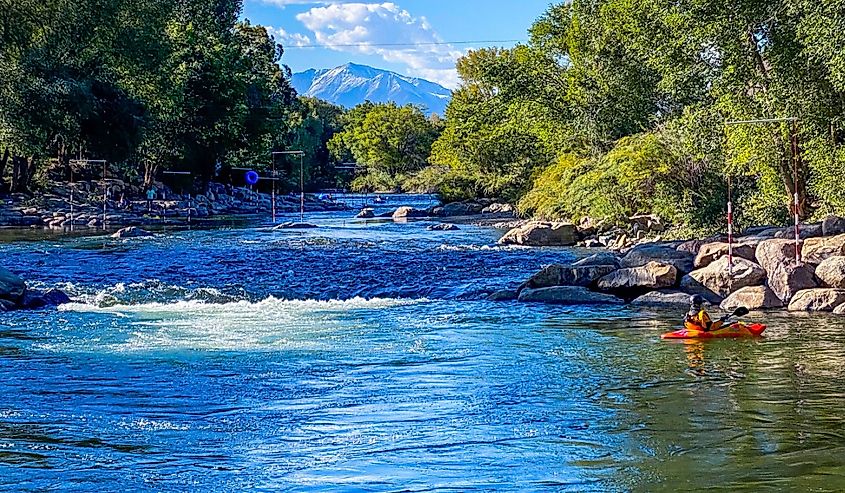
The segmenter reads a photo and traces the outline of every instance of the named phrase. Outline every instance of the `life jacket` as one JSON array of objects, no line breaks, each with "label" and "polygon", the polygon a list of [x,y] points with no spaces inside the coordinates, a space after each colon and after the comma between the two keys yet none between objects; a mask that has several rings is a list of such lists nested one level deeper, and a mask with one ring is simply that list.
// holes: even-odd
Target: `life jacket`
[{"label": "life jacket", "polygon": [[711,319],[705,310],[701,310],[695,315],[688,315],[685,320],[684,325],[687,330],[691,330],[706,331],[714,329]]}]

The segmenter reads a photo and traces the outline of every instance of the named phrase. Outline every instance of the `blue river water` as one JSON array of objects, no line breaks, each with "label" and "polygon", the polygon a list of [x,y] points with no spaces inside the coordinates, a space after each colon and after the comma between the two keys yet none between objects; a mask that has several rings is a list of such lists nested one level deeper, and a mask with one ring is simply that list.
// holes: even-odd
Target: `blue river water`
[{"label": "blue river water", "polygon": [[585,251],[496,247],[497,231],[470,225],[455,232],[426,232],[427,222],[361,221],[344,212],[308,215],[319,230],[272,232],[264,219],[216,229],[158,231],[154,237],[123,240],[86,236],[9,235],[0,246],[0,263],[40,286],[63,287],[75,300],[58,310],[0,314],[0,490],[11,491],[836,491],[845,490],[845,395],[841,383],[845,358],[844,322],[831,316],[751,315],[771,325],[764,340],[683,344],[660,341],[659,334],[674,327],[680,314],[619,308],[561,307],[484,301],[486,292],[519,283],[545,263],[569,261]]}]

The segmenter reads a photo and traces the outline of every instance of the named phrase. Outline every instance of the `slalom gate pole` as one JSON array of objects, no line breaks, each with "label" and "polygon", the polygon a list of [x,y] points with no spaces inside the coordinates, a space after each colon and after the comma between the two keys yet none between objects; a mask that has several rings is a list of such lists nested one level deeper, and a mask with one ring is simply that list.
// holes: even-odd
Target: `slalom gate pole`
[{"label": "slalom gate pole", "polygon": [[728,175],[728,191],[727,214],[728,238],[728,253],[729,275],[732,283],[733,275],[733,210],[731,181],[731,177]]},{"label": "slalom gate pole", "polygon": [[800,220],[799,213],[800,201],[798,189],[798,154],[799,150],[797,128],[796,122],[792,122],[792,140],[793,178],[793,189],[794,187],[793,202],[794,230],[795,256],[797,262],[801,262],[800,233]]}]

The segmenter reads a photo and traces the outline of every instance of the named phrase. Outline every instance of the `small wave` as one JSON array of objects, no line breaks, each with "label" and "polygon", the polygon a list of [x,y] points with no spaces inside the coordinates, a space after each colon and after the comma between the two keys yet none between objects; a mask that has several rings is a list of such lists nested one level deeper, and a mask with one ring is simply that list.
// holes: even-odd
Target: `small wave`
[{"label": "small wave", "polygon": [[308,311],[346,311],[360,309],[379,309],[428,302],[428,299],[387,299],[381,298],[367,299],[359,297],[346,300],[283,300],[272,296],[257,302],[252,302],[245,300],[223,303],[212,303],[201,300],[184,300],[172,302],[156,302],[137,304],[123,304],[71,303],[60,306],[60,310],[67,311],[122,314],[137,313],[170,313],[195,314],[199,313],[250,314],[267,314],[275,312]]},{"label": "small wave", "polygon": [[437,249],[441,251],[454,251],[458,252],[469,251],[509,251],[530,249],[530,247],[519,245],[474,245],[470,244],[450,245],[442,244]]}]

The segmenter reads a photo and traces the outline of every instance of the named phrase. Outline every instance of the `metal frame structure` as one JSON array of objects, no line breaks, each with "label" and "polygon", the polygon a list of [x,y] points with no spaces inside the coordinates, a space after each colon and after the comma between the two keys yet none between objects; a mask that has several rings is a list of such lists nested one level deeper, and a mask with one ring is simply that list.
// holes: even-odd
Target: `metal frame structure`
[{"label": "metal frame structure", "polygon": [[[293,150],[289,151],[280,151],[272,152],[273,170],[274,176],[275,178],[275,156],[280,155],[292,155],[299,156],[300,160],[300,222],[304,221],[304,169],[303,159],[305,155],[305,151],[299,150]],[[275,205],[274,207],[274,223],[275,221]],[[275,192],[275,185],[274,190]]]}]

